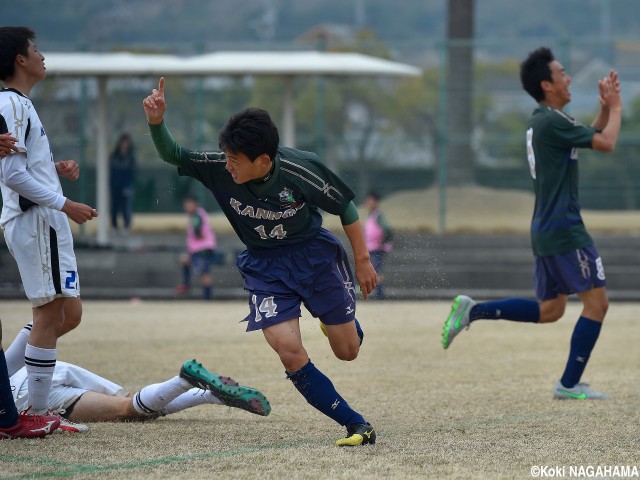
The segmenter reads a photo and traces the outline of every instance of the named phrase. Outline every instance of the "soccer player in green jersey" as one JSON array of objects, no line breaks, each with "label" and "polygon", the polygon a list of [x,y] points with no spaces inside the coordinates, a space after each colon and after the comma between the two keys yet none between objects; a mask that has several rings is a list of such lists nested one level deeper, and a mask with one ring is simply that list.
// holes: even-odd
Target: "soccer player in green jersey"
[{"label": "soccer player in green jersey", "polygon": [[553,389],[552,396],[558,399],[607,399],[607,395],[593,391],[580,380],[600,332],[608,306],[605,276],[602,261],[582,220],[578,198],[578,148],[591,148],[598,151],[609,152],[614,150],[620,130],[622,107],[617,73],[613,71],[598,83],[600,110],[591,126],[585,126],[562,111],[571,100],[570,77],[548,48],[540,48],[530,53],[521,66],[520,72],[523,88],[539,103],[530,120],[526,135],[526,149],[535,195],[535,205],[531,228],[531,239],[535,262],[535,281],[537,301],[515,298],[479,303],[467,296],[460,295],[455,298],[450,314],[443,327],[442,345],[446,350],[457,335],[472,322],[482,319],[502,319],[521,322],[544,323],[555,322],[563,316],[569,295],[576,293],[583,303],[583,310],[572,335],[569,356],[564,373]]},{"label": "soccer player in green jersey", "polygon": [[163,77],[158,86],[143,102],[153,142],[162,160],[178,167],[179,174],[196,178],[210,190],[247,249],[238,256],[237,263],[250,298],[250,313],[246,318],[248,331],[261,330],[268,344],[277,352],[290,380],[311,405],[347,429],[347,436],[335,442],[339,446],[356,446],[375,443],[376,435],[371,425],[340,396],[331,382],[310,360],[302,344],[300,329],[301,303],[322,322],[334,354],[341,360],[355,360],[364,336],[355,317],[355,285],[345,250],[333,234],[322,228],[320,209],[339,216],[353,250],[357,278],[365,300],[376,286],[377,276],[365,244],[363,231],[353,199],[355,194],[312,153],[279,146],[278,130],[265,110],[253,108],[244,110],[231,117],[219,135],[220,152],[197,152],[184,148],[175,142],[164,122],[166,107]]}]

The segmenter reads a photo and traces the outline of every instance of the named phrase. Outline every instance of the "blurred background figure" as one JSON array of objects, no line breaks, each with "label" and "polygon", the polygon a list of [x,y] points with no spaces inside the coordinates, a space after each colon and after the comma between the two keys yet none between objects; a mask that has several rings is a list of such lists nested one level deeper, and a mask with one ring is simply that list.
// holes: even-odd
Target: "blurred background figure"
[{"label": "blurred background figure", "polygon": [[[111,206],[111,221],[114,232],[120,231],[125,234],[129,233],[132,217],[132,211],[134,196],[134,183],[136,166],[135,147],[129,134],[123,133],[120,137],[110,157],[110,184]],[[123,221],[122,231],[118,227],[118,217],[121,216]]]},{"label": "blurred background figure", "polygon": [[202,298],[209,301],[212,297],[212,278],[210,272],[211,267],[214,261],[217,242],[215,234],[210,224],[207,212],[199,204],[198,197],[189,194],[183,201],[183,210],[187,213],[188,221],[186,229],[186,237],[187,253],[181,254],[180,259],[183,279],[181,284],[177,286],[177,292],[182,294],[189,291],[191,284],[191,275],[199,277],[202,288]]},{"label": "blurred background figure", "polygon": [[383,282],[384,278],[383,273],[385,255],[392,250],[392,243],[393,231],[383,215],[379,207],[380,196],[374,192],[370,192],[367,196],[365,202],[367,210],[367,216],[364,228],[366,245],[370,255],[372,264],[378,275],[378,283],[372,294],[373,298],[380,299],[384,298]]}]

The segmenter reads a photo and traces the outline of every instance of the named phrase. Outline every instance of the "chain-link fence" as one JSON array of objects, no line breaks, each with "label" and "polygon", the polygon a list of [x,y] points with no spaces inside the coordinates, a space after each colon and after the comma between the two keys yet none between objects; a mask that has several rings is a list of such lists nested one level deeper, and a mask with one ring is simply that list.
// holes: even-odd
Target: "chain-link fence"
[{"label": "chain-link fence", "polygon": [[[635,210],[640,203],[640,145],[635,130],[640,121],[640,40],[621,40],[605,42],[573,42],[567,39],[544,39],[523,43],[512,39],[474,42],[469,136],[456,139],[448,122],[452,95],[467,94],[449,90],[447,45],[443,43],[421,44],[417,42],[389,46],[381,52],[394,60],[421,66],[423,77],[402,80],[315,78],[298,79],[295,84],[296,134],[299,148],[321,152],[322,159],[344,176],[357,191],[359,200],[371,189],[387,196],[406,190],[446,189],[457,186],[462,171],[465,181],[487,189],[512,189],[530,192],[531,185],[525,154],[525,124],[536,103],[519,86],[519,63],[528,52],[542,45],[550,46],[572,77],[572,101],[566,111],[584,123],[590,123],[598,108],[597,82],[612,68],[619,72],[623,88],[624,116],[622,132],[616,151],[608,155],[587,151],[581,153],[581,201],[584,208],[600,210]],[[167,79],[168,124],[177,140],[190,148],[217,149],[217,131],[232,113],[250,104],[271,110],[276,120],[280,118],[282,83],[278,78],[247,78]],[[95,101],[97,93],[96,80],[50,78],[34,89],[32,96],[48,133],[56,159],[74,158],[81,163],[83,172],[80,182],[63,185],[69,197],[79,201],[95,203]],[[158,80],[152,77],[109,80],[109,119],[114,143],[121,132],[130,132],[135,142],[139,166],[136,181],[135,212],[180,211],[183,195],[199,187],[158,160],[148,135],[141,102]],[[452,158],[455,142],[469,143],[469,158]],[[441,226],[446,227],[447,203],[440,202]],[[214,201],[207,196],[206,207],[215,211]]]}]

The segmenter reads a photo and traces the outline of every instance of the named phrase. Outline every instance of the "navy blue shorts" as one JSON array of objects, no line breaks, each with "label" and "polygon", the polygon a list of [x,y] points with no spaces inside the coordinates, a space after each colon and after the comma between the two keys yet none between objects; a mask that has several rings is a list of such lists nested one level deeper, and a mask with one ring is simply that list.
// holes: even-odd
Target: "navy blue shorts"
[{"label": "navy blue shorts", "polygon": [[556,298],[560,294],[567,295],[589,291],[594,288],[605,287],[606,283],[603,263],[594,245],[563,254],[550,256],[535,256],[535,271],[534,275],[537,299],[542,300],[548,300]]},{"label": "navy blue shorts", "polygon": [[196,252],[191,255],[191,263],[192,267],[193,275],[198,277],[206,273],[209,273],[213,262],[214,256],[214,251],[209,249]]},{"label": "navy blue shorts", "polygon": [[355,319],[356,295],[353,277],[346,252],[337,238],[325,229],[320,229],[318,235],[308,242],[278,251],[277,255],[251,253],[244,251],[238,256],[237,265],[244,279],[244,287],[249,293],[250,314],[244,320],[248,322],[247,331],[259,330],[301,316],[302,302],[312,315],[318,318],[325,324],[332,325],[345,324]]}]

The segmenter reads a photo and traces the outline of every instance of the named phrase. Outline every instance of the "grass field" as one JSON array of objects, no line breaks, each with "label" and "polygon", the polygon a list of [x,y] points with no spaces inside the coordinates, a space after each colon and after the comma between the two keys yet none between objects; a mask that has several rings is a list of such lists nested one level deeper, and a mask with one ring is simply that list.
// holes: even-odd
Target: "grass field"
[{"label": "grass field", "polygon": [[[345,433],[342,428],[311,408],[284,377],[283,368],[258,331],[247,335],[239,321],[248,311],[244,303],[139,302],[85,302],[83,325],[59,342],[59,358],[80,365],[126,386],[130,391],[174,376],[185,359],[196,358],[213,370],[264,391],[274,408],[267,418],[220,406],[202,406],[148,423],[93,423],[88,433],[58,435],[45,439],[0,442],[0,478],[183,478],[187,479],[248,478],[299,479],[370,478],[531,478],[532,466],[640,466],[640,405],[638,304],[613,304],[585,377],[595,388],[611,394],[614,400],[603,402],[552,401],[551,388],[562,372],[579,306],[571,302],[564,319],[554,325],[536,326],[494,321],[477,322],[446,351],[440,349],[440,328],[450,306],[444,302],[386,303],[360,302],[359,313],[366,335],[359,359],[348,364],[335,359],[315,320],[307,315],[302,321],[304,341],[313,363],[330,376],[341,393],[374,424],[379,435],[377,445],[352,449],[334,448],[334,441]],[[27,301],[2,303],[1,311],[5,348],[31,314]]]}]

